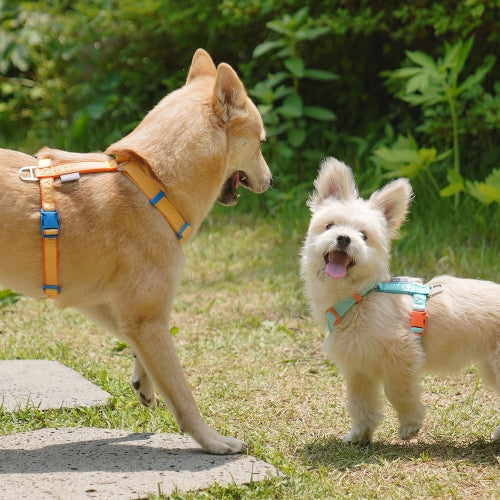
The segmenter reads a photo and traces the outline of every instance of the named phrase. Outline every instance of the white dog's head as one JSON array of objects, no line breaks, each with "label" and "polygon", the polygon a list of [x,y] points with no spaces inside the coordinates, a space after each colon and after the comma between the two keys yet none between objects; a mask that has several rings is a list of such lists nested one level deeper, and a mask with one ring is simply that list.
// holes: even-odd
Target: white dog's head
[{"label": "white dog's head", "polygon": [[327,158],[322,164],[317,178],[314,183],[316,190],[311,196],[308,203],[312,213],[310,224],[302,253],[302,271],[309,290],[315,286],[314,282],[327,283],[332,280],[336,281],[335,285],[346,285],[338,288],[362,287],[388,277],[390,256],[390,242],[396,235],[406,215],[412,196],[411,186],[407,179],[399,179],[391,182],[373,194],[368,201],[359,197],[351,169],[341,162],[333,158]]}]

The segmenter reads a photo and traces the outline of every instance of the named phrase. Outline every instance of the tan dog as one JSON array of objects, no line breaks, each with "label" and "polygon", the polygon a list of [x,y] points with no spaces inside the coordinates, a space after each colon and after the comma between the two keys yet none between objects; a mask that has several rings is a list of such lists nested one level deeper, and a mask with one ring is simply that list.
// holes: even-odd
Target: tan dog
[{"label": "tan dog", "polygon": [[[144,194],[122,172],[85,174],[75,182],[54,182],[54,195],[61,222],[61,235],[59,239],[59,268],[61,292],[54,302],[61,307],[74,306],[96,322],[128,342],[136,355],[133,383],[141,402],[153,408],[156,402],[153,385],[157,388],[176,418],[181,429],[194,437],[206,451],[219,454],[240,452],[245,445],[242,441],[220,435],[208,426],[200,415],[178,359],[169,330],[169,318],[174,297],[179,286],[184,265],[184,254],[173,230]],[[185,86],[165,97],[130,134],[109,147],[106,153],[115,155],[120,165],[135,163],[161,186],[167,198],[190,224],[194,234],[217,199],[228,206],[237,202],[236,188],[241,184],[257,193],[265,192],[272,183],[271,174],[259,148],[265,136],[261,117],[233,69],[224,62],[216,68],[208,54],[200,48],[194,55]],[[42,259],[40,225],[40,191],[37,183],[20,181],[19,168],[36,164],[35,158],[19,152],[0,149],[0,283],[27,295],[42,299]],[[53,162],[110,158],[104,154],[83,155],[44,149],[41,154],[52,157]]]},{"label": "tan dog", "polygon": [[[359,198],[353,175],[348,166],[330,157],[323,164],[315,183],[316,190],[309,200],[312,216],[302,252],[302,274],[313,315],[319,324],[325,326],[329,320],[329,331],[324,342],[324,350],[329,360],[336,361],[346,381],[349,413],[353,421],[352,429],[343,439],[347,442],[369,443],[381,418],[381,386],[397,413],[400,425],[399,434],[402,439],[409,439],[417,434],[423,423],[424,408],[420,400],[420,380],[424,369],[439,372],[457,371],[469,362],[477,362],[485,382],[491,384],[500,394],[500,285],[492,282],[440,276],[428,282],[427,325],[421,338],[410,330],[415,298],[405,293],[388,293],[381,291],[387,284],[377,282],[389,280],[390,245],[405,217],[413,193],[407,179],[400,179],[390,183],[366,200]],[[500,424],[492,435],[492,440],[500,440]],[[418,320],[421,311],[415,311]]]}]

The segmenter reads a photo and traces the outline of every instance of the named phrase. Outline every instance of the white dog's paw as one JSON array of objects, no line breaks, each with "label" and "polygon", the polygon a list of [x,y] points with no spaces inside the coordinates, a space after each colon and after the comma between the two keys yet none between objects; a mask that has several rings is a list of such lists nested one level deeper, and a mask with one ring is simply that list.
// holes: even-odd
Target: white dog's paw
[{"label": "white dog's paw", "polygon": [[360,444],[365,445],[369,445],[371,442],[372,433],[367,429],[361,430],[357,430],[353,428],[351,431],[343,436],[342,441],[345,443]]},{"label": "white dog's paw", "polygon": [[494,442],[500,442],[500,425],[498,425],[491,436],[491,441]]},{"label": "white dog's paw", "polygon": [[408,440],[414,437],[419,433],[421,426],[421,424],[416,424],[418,425],[412,424],[414,425],[405,425],[400,427],[399,430],[399,437],[403,440]]}]

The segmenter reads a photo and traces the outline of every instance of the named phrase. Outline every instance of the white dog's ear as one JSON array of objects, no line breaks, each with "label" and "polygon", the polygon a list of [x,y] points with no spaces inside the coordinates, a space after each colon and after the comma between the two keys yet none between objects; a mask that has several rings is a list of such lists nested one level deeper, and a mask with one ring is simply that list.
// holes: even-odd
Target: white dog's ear
[{"label": "white dog's ear", "polygon": [[194,79],[200,76],[207,76],[216,77],[216,68],[210,55],[204,49],[198,48],[193,56],[191,64],[186,83],[188,83]]},{"label": "white dog's ear", "polygon": [[374,192],[370,198],[369,202],[372,207],[381,210],[385,217],[392,232],[392,236],[395,237],[399,228],[402,224],[408,211],[413,195],[412,189],[409,181],[405,177],[391,182],[378,191]]},{"label": "white dog's ear", "polygon": [[327,198],[333,198],[337,200],[344,201],[358,198],[358,192],[352,171],[349,167],[342,162],[332,157],[328,157],[322,162],[319,173],[314,183],[316,190],[311,196],[307,203],[312,211]]}]

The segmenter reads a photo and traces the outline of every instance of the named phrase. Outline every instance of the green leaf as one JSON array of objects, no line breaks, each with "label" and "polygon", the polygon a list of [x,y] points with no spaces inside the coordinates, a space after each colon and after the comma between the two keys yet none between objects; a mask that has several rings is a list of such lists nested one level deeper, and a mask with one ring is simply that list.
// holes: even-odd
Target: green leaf
[{"label": "green leaf", "polygon": [[418,51],[406,51],[406,55],[411,61],[432,72],[437,72],[437,67],[435,61],[428,55],[422,52]]},{"label": "green leaf", "polygon": [[177,336],[179,334],[180,330],[180,328],[175,326],[170,328],[170,335],[173,336]]},{"label": "green leaf", "polygon": [[314,106],[304,106],[303,111],[303,115],[316,120],[325,121],[331,121],[337,118],[336,114],[331,111],[327,108]]},{"label": "green leaf", "polygon": [[265,54],[270,51],[286,46],[286,41],[281,39],[280,40],[268,41],[262,43],[256,46],[253,52],[253,57],[257,58]]},{"label": "green leaf", "polygon": [[284,61],[285,66],[290,72],[294,76],[301,79],[304,75],[305,64],[302,58],[298,57],[293,57],[295,58],[290,58]]},{"label": "green leaf", "polygon": [[467,193],[474,197],[486,205],[496,202],[500,204],[500,188],[490,184],[483,182],[479,182],[475,181],[473,182],[466,180]]},{"label": "green leaf", "polygon": [[460,93],[480,83],[491,69],[495,61],[495,57],[489,59],[486,65],[482,67],[477,69],[475,73],[469,76],[458,88],[458,92]]},{"label": "green leaf", "polygon": [[440,197],[449,197],[464,191],[465,190],[464,186],[464,182],[463,178],[460,173],[450,168],[447,173],[447,178],[449,185],[439,191]]},{"label": "green leaf", "polygon": [[282,106],[276,110],[285,118],[297,118],[302,116],[303,110],[303,106],[302,99],[299,95],[294,93],[287,97],[284,101]]},{"label": "green leaf", "polygon": [[313,28],[301,29],[295,32],[295,36],[297,40],[314,40],[327,33],[331,31],[331,28],[327,26],[323,27],[319,27]]},{"label": "green leaf", "polygon": [[303,145],[306,139],[307,135],[306,130],[302,129],[298,129],[294,128],[289,130],[287,135],[288,143],[294,148],[298,148]]},{"label": "green leaf", "polygon": [[419,91],[423,93],[428,86],[429,82],[429,78],[427,74],[422,72],[412,77],[407,81],[405,89],[406,94],[414,93],[415,91]]},{"label": "green leaf", "polygon": [[486,205],[496,202],[500,204],[500,168],[494,170],[486,177],[485,182],[479,182],[475,181],[473,182],[466,180],[467,193],[474,197]]},{"label": "green leaf", "polygon": [[5,290],[0,290],[0,305],[11,305],[17,302],[22,296],[22,295],[12,291],[11,289],[3,289]]},{"label": "green leaf", "polygon": [[324,81],[331,81],[339,79],[339,75],[325,70],[313,69],[304,69],[303,76],[310,79]]}]

